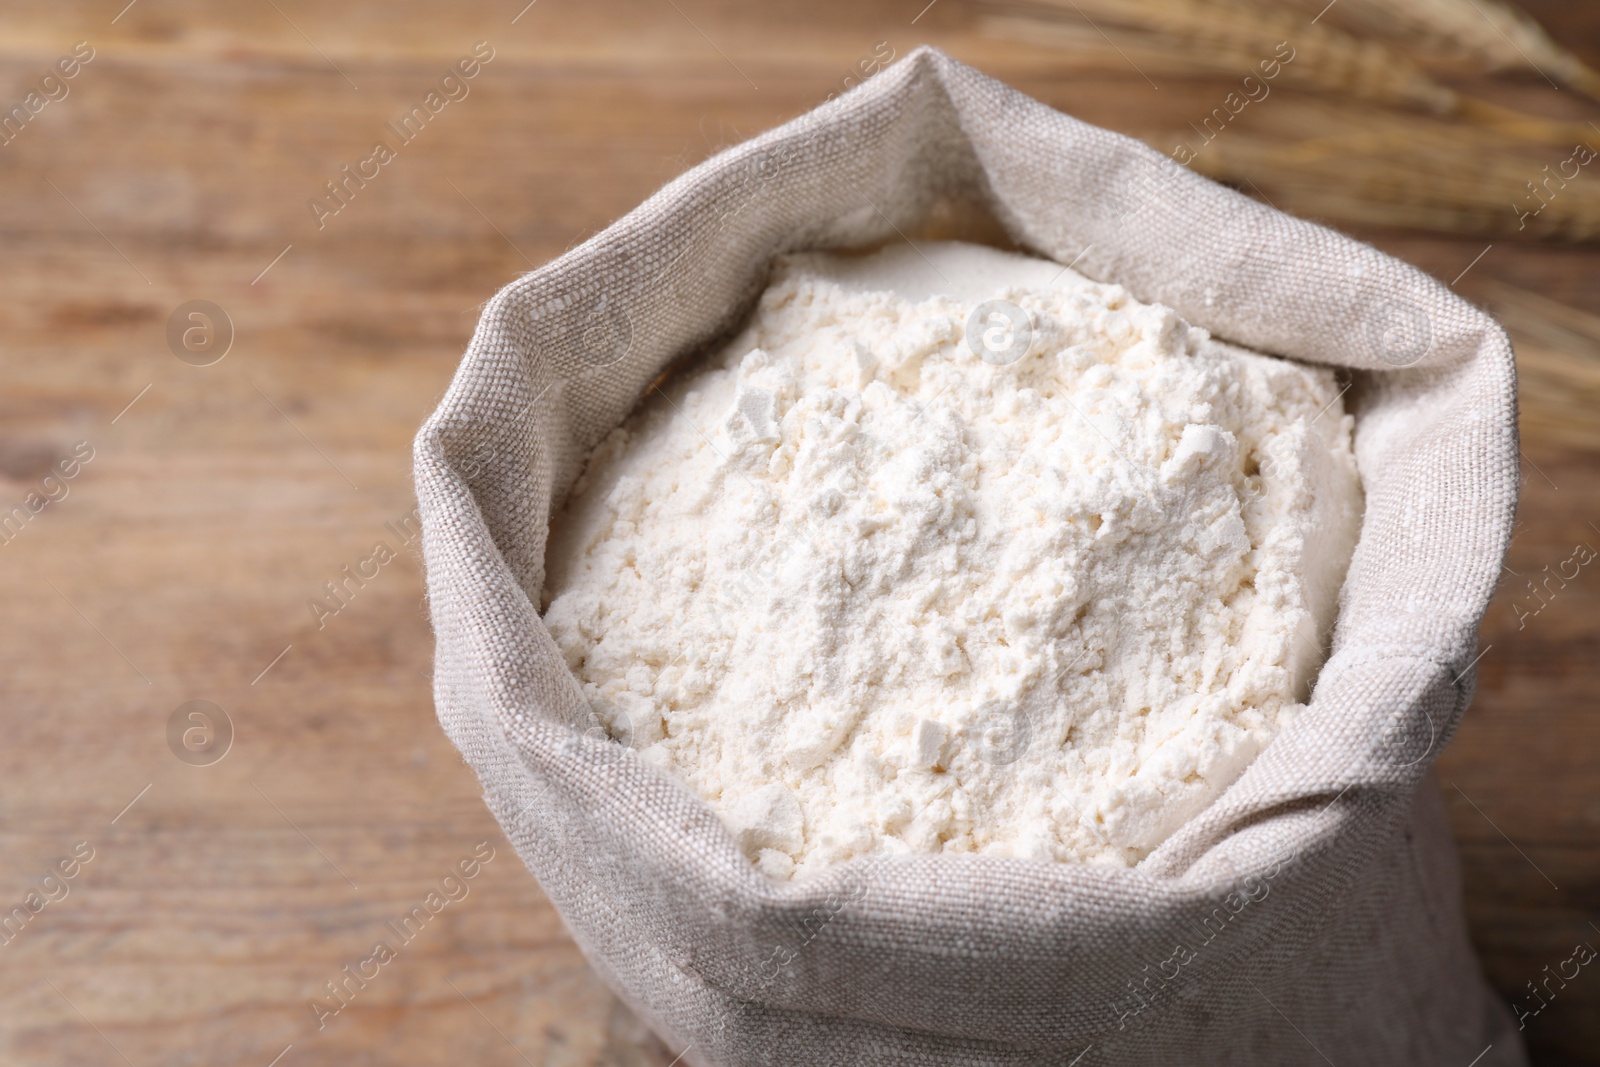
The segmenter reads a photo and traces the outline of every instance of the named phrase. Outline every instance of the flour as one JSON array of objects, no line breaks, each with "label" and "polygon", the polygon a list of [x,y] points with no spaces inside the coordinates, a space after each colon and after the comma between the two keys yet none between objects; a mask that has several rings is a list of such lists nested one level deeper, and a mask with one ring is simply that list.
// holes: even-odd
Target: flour
[{"label": "flour", "polygon": [[[1363,506],[1339,386],[1332,373],[1220,344],[1173,313],[1047,262],[961,244],[919,244],[855,258],[810,254],[786,257],[741,334],[675,381],[602,442],[551,529],[545,621],[608,731],[705,797],[763,872],[782,879],[866,853],[978,852],[1055,861],[1134,864],[1227,787],[1305,700],[1328,638]],[[968,347],[966,323],[977,304],[999,297],[1026,311],[1027,351],[996,365]]]}]

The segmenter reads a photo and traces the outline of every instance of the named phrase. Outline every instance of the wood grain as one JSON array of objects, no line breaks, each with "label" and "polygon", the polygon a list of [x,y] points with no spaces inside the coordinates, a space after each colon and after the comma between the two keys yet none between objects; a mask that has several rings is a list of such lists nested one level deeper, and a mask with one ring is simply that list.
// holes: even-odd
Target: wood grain
[{"label": "wood grain", "polygon": [[[817,104],[882,40],[901,53],[928,41],[1087,121],[1136,132],[1179,126],[1227,82],[1202,77],[1152,86],[1126,66],[983,38],[958,0],[923,3],[545,2],[215,5],[117,2],[14,6],[0,17],[0,104],[19,100],[75,41],[91,41],[97,56],[0,154],[0,506],[23,502],[79,441],[94,451],[54,500],[0,545],[0,724],[0,908],[13,908],[81,841],[95,856],[0,952],[0,1064],[241,1064],[437,1064],[644,1065],[670,1062],[594,976],[481,804],[477,783],[435,725],[428,682],[431,648],[418,559],[387,526],[411,511],[410,437],[444,390],[484,300],[507,281],[598,231],[690,164]],[[1600,635],[1600,577],[1587,568],[1533,618],[1518,620],[1519,581],[1510,575],[1486,623],[1477,701],[1440,768],[1461,848],[1472,931],[1491,979],[1509,997],[1600,931],[1600,803],[1593,788],[1600,727],[1590,712]],[[1600,536],[1600,424],[1561,397],[1585,388],[1594,346],[1570,339],[1538,372],[1548,410],[1525,403],[1525,492],[1509,569],[1529,575]],[[472,85],[320,230],[306,203],[479,40],[496,50]],[[1595,248],[1497,241],[1458,286],[1491,305],[1507,284],[1597,315]],[[309,1003],[482,841],[496,852],[468,888],[322,1027]],[[1600,1063],[1600,977],[1585,972],[1529,1024],[1528,1039],[1546,1063]],[[174,308],[196,298],[222,305],[237,335],[222,361],[198,368],[173,358],[164,333]],[[222,706],[236,731],[228,756],[207,767],[181,763],[167,746],[168,717],[195,698]],[[1484,249],[1484,241],[1365,231],[1358,234],[1450,281]],[[400,554],[333,616],[318,620],[306,603],[383,540]],[[1542,4],[1549,25],[1570,18],[1570,45],[1593,48],[1595,18]]]}]

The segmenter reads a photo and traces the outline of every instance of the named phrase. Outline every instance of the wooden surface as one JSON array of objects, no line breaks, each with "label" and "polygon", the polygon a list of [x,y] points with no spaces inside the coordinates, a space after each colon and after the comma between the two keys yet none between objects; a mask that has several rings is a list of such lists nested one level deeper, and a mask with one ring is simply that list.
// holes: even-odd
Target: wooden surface
[{"label": "wooden surface", "polygon": [[[17,102],[76,41],[89,40],[96,56],[0,155],[0,511],[23,502],[80,440],[94,455],[0,550],[0,907],[9,912],[83,841],[94,855],[0,951],[0,1064],[338,1064],[666,1064],[587,966],[481,804],[476,783],[434,722],[428,682],[431,648],[418,561],[388,525],[411,511],[410,436],[445,388],[484,299],[517,275],[597,231],[690,164],[815,105],[884,40],[900,55],[926,40],[1083,119],[1134,132],[1182,125],[1225,81],[1149,83],[1131,69],[979,37],[961,4],[884,3],[570,2],[509,2],[214,5],[110,2],[9,5],[0,17],[0,103]],[[1524,403],[1525,493],[1508,578],[1485,624],[1477,701],[1439,768],[1461,848],[1472,933],[1493,983],[1511,998],[1600,933],[1600,724],[1590,712],[1600,640],[1600,568],[1586,568],[1529,618],[1524,580],[1600,539],[1600,422],[1580,382],[1600,336],[1545,330],[1518,290],[1599,315],[1595,248],[1497,241],[1457,284],[1473,300],[1521,300],[1519,339],[1549,356]],[[305,203],[482,39],[496,58],[320,231]],[[453,902],[321,1028],[308,1003],[483,841],[495,853]],[[1527,1027],[1541,1063],[1600,1063],[1600,975],[1587,967]],[[164,335],[173,309],[196,298],[221,305],[237,332],[226,358],[202,368],[175,359]],[[202,767],[181,762],[168,745],[168,717],[192,699],[224,708],[236,734],[226,758]],[[1357,231],[1450,282],[1489,241]],[[307,603],[380,540],[400,554],[320,626]],[[1596,17],[1546,2],[1539,14],[1594,59]]]}]

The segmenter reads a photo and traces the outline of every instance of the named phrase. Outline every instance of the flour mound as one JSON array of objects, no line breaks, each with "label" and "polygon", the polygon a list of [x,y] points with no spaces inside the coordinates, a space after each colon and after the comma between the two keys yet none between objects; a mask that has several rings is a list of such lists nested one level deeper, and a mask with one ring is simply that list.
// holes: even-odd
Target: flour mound
[{"label": "flour mound", "polygon": [[[544,619],[607,730],[704,796],[763,872],[783,879],[866,853],[970,852],[1070,862],[1134,864],[1225,789],[1297,710],[1323,658],[1362,511],[1350,430],[1334,374],[1219,343],[1172,312],[1043,261],[956,243],[903,246],[858,259],[809,253],[785,258],[742,333],[670,385],[601,443],[552,528]],[[966,340],[968,315],[991,298],[1025,309],[1032,341],[997,361],[980,358]]]}]

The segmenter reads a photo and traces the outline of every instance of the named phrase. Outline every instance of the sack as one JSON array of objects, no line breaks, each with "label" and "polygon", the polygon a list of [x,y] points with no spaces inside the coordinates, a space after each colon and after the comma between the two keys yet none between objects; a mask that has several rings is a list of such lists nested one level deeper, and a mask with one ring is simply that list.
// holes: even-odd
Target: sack
[{"label": "sack", "polygon": [[[1466,940],[1454,854],[1431,765],[1470,701],[1477,631],[1510,537],[1518,476],[1513,360],[1504,330],[1424,273],[1337,233],[1282,214],[1196,175],[1137,142],[1064,116],[926,47],[847,94],[692,169],[596,237],[505,288],[489,303],[449,391],[416,438],[415,466],[437,655],[435,693],[441,723],[481,779],[487,803],[600,975],[691,1064],[1302,1065],[1509,1066],[1526,1062],[1507,1011],[1486,986]],[[1127,288],[1236,344],[1350,370],[1366,511],[1332,647],[1310,703],[1227,792],[1135,868],[1114,869],[962,855],[858,859],[800,883],[776,884],[754,870],[708,805],[601,731],[538,613],[549,519],[595,443],[624,418],[667,365],[725,335],[753,305],[777,253],[889,242],[945,201],[983,204],[1023,248]]]}]

